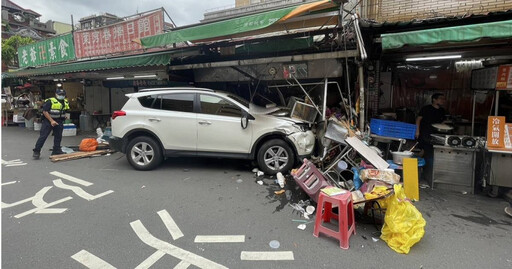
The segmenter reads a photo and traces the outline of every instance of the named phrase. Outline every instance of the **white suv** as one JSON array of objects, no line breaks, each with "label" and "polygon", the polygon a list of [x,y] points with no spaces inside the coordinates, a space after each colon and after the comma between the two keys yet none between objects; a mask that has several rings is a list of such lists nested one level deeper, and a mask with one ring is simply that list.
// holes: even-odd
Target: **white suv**
[{"label": "white suv", "polygon": [[202,156],[235,158],[256,160],[260,169],[266,173],[273,174],[290,170],[296,161],[308,156],[312,153],[315,142],[314,134],[306,128],[305,123],[285,117],[271,115],[277,111],[254,106],[239,96],[207,89],[195,88],[165,88],[146,90],[126,95],[129,99],[120,111],[115,111],[112,116],[112,136],[109,142],[114,149],[126,154],[128,162],[137,170],[149,170],[158,166],[165,157],[176,156]]}]

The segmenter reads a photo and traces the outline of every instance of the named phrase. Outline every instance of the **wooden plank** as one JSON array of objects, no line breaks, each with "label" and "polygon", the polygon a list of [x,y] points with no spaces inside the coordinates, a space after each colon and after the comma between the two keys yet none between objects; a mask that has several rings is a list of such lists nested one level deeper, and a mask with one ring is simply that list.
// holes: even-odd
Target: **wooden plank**
[{"label": "wooden plank", "polygon": [[418,201],[419,199],[418,173],[418,159],[414,158],[403,158],[403,172],[404,190],[406,195],[409,199]]},{"label": "wooden plank", "polygon": [[359,139],[356,137],[350,137],[345,140],[352,148],[353,148],[363,157],[368,161],[376,168],[380,170],[387,169],[390,165],[383,159],[373,150],[366,145]]},{"label": "wooden plank", "polygon": [[95,150],[97,151],[85,152],[73,152],[75,153],[56,155],[50,156],[50,161],[55,162],[67,160],[72,160],[93,156],[93,155],[104,154],[112,152],[113,151],[108,150]]}]

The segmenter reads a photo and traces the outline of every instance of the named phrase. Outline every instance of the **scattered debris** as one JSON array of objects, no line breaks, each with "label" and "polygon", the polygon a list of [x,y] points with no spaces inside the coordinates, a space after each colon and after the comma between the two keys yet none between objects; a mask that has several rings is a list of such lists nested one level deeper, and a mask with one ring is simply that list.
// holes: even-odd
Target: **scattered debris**
[{"label": "scattered debris", "polygon": [[300,220],[292,219],[293,222],[301,222],[306,223],[309,221],[305,220]]},{"label": "scattered debris", "polygon": [[373,242],[375,242],[379,241],[379,239],[374,237],[372,237]]},{"label": "scattered debris", "polygon": [[424,189],[431,187],[427,184],[421,184],[419,187],[423,189]]},{"label": "scattered debris", "polygon": [[285,179],[281,172],[280,172],[276,174],[278,182],[278,183],[281,188],[284,188],[285,180]]},{"label": "scattered debris", "polygon": [[182,180],[185,181],[191,178],[189,177],[186,178]]},{"label": "scattered debris", "polygon": [[367,237],[365,235],[361,235],[361,237],[365,240],[367,240]]},{"label": "scattered debris", "polygon": [[255,168],[251,170],[253,171],[251,172],[255,173],[259,172],[258,168]]},{"label": "scattered debris", "polygon": [[270,240],[269,246],[274,249],[276,249],[280,247],[280,242],[276,240],[272,240],[271,242]]},{"label": "scattered debris", "polygon": [[259,180],[256,182],[260,185],[263,185],[265,183],[261,180]]},{"label": "scattered debris", "polygon": [[465,195],[469,192],[465,191],[460,192],[464,195]]},{"label": "scattered debris", "polygon": [[113,152],[110,150],[95,150],[97,151],[85,152],[77,152],[66,154],[54,155],[50,156],[50,161],[54,162],[79,159],[87,157],[91,157],[97,155],[101,155]]},{"label": "scattered debris", "polygon": [[145,186],[144,184],[141,188],[141,189],[145,188]]},{"label": "scattered debris", "polygon": [[255,173],[257,174],[256,175],[259,177],[264,176],[264,172],[260,171],[259,171]]},{"label": "scattered debris", "polygon": [[301,230],[305,230],[306,228],[306,224],[301,224],[296,227]]},{"label": "scattered debris", "polygon": [[238,183],[242,183],[244,181],[241,179],[237,179],[236,182]]},{"label": "scattered debris", "polygon": [[308,205],[306,208],[306,212],[311,215],[312,214],[315,212],[315,208],[314,206]]},{"label": "scattered debris", "polygon": [[277,195],[281,195],[281,194],[285,193],[285,190],[281,190],[273,192]]}]

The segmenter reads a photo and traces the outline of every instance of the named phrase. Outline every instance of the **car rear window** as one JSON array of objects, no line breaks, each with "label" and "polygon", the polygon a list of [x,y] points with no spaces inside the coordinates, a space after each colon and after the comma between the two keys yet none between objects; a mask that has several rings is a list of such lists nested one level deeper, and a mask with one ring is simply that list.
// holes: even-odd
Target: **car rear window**
[{"label": "car rear window", "polygon": [[193,108],[194,98],[195,94],[181,93],[179,94],[173,94],[163,95],[161,96],[162,100],[161,109],[165,110],[185,112],[193,112]]},{"label": "car rear window", "polygon": [[149,95],[147,96],[143,96],[138,98],[139,101],[142,106],[147,108],[151,108],[160,109],[161,105],[160,104],[160,100],[159,100],[157,95]]}]

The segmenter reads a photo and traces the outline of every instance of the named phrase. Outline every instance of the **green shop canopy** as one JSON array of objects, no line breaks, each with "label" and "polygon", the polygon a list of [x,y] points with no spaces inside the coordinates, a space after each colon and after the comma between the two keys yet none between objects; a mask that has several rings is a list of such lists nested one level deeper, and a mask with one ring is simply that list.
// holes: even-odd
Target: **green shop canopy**
[{"label": "green shop canopy", "polygon": [[139,55],[97,60],[93,60],[84,62],[78,62],[45,67],[34,69],[25,69],[7,73],[7,77],[21,77],[34,76],[58,74],[67,73],[80,72],[112,69],[132,67],[151,66],[168,65],[173,54],[168,52],[167,53],[163,53],[148,55]]},{"label": "green shop canopy", "polygon": [[250,15],[189,27],[168,32],[163,34],[141,38],[140,41],[143,46],[147,48],[162,46],[181,42],[202,40],[233,35],[243,33],[259,30],[270,26],[276,23],[283,22],[289,19],[303,14],[306,12],[316,11],[336,6],[331,0],[323,0],[306,4]]},{"label": "green shop canopy", "polygon": [[512,37],[512,20],[503,21],[477,24],[432,29],[388,34],[382,34],[382,50],[398,49],[406,45],[414,46],[419,45],[428,45],[443,42],[464,42],[477,40],[481,38],[508,38]]}]

